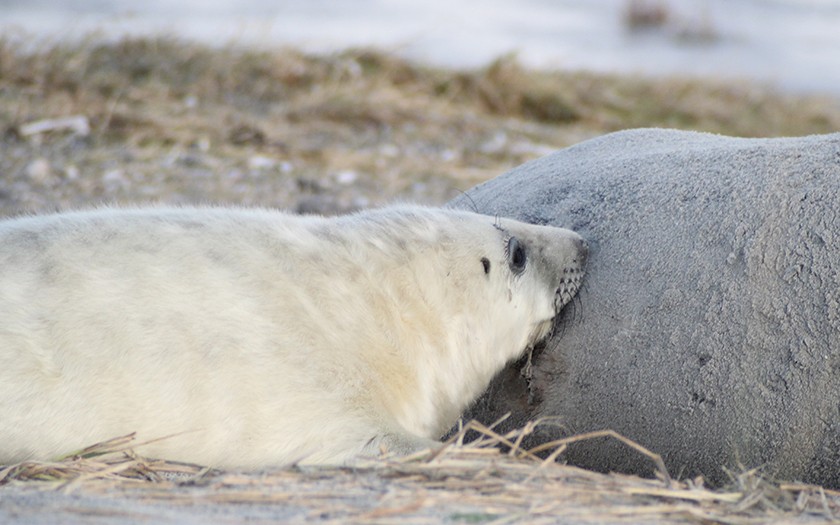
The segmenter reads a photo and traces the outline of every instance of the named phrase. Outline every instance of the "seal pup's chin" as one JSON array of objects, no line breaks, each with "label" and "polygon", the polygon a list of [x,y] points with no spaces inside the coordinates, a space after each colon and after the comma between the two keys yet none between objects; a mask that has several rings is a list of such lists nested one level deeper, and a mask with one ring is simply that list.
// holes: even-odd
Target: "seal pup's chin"
[{"label": "seal pup's chin", "polygon": [[576,270],[577,277],[557,289],[554,298],[554,315],[548,319],[535,323],[533,331],[528,343],[528,347],[538,344],[551,335],[559,319],[559,315],[564,307],[569,304],[577,292],[583,275],[582,271]]},{"label": "seal pup's chin", "polygon": [[528,348],[532,347],[546,339],[551,333],[556,318],[551,318],[551,319],[537,323],[531,337],[528,342]]}]

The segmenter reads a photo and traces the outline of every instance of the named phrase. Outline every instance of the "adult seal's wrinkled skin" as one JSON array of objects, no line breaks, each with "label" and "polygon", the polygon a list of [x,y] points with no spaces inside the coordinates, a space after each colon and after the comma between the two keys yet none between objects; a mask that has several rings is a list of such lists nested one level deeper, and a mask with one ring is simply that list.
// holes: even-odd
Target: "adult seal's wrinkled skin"
[{"label": "adult seal's wrinkled skin", "polygon": [[338,463],[383,450],[404,454],[432,446],[505,364],[546,336],[557,313],[579,288],[587,248],[575,232],[461,211],[401,206],[336,218],[294,216],[267,210],[191,208],[175,209],[107,209],[0,221],[0,463],[51,458],[106,439],[136,431],[138,441],[156,440],[139,450],[143,455],[223,467],[258,467],[291,463]]},{"label": "adult seal's wrinkled skin", "polygon": [[[512,425],[542,416],[557,415],[567,434],[610,428],[663,455],[671,472],[685,476],[703,475],[714,484],[727,481],[726,469],[760,468],[766,475],[840,487],[840,148],[840,134],[784,139],[742,139],[667,130],[634,130],[591,140],[529,163],[472,190],[455,204],[543,224],[564,224],[586,236],[593,248],[582,297],[583,317],[565,327],[534,360],[530,385],[510,368],[498,378],[473,413],[488,421],[507,411],[513,412]],[[565,457],[573,463],[598,469],[650,473],[650,464],[634,452],[616,443],[599,441],[572,446]]]}]

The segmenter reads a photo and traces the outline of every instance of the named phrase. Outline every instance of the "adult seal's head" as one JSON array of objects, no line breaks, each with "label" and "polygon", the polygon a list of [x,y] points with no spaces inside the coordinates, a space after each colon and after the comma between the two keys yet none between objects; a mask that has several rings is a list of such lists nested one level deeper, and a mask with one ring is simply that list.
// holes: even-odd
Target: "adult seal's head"
[{"label": "adult seal's head", "polygon": [[578,289],[587,250],[584,241],[572,231],[461,211],[401,206],[336,218],[302,217],[264,210],[222,209],[109,209],[0,221],[0,431],[0,463],[31,458],[45,459],[118,435],[136,431],[141,441],[173,435],[142,448],[145,455],[220,466],[254,467],[292,462],[332,463],[384,449],[403,454],[433,445],[504,365],[546,336],[557,313]]}]

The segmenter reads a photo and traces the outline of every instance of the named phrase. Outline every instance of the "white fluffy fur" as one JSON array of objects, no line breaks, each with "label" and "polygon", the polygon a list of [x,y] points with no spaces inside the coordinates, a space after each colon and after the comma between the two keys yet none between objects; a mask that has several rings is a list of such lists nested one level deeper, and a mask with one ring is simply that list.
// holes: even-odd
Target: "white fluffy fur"
[{"label": "white fluffy fur", "polygon": [[[273,211],[211,208],[99,210],[0,221],[0,464],[32,458],[47,459],[111,437],[136,431],[140,441],[173,436],[143,447],[142,454],[217,466],[257,467],[291,462],[336,463],[384,448],[403,453],[423,448],[442,435],[503,365],[546,334],[551,319],[576,290],[585,249],[575,233],[458,211],[402,206],[337,218],[299,217]],[[506,250],[511,234],[527,249],[528,262],[520,276],[511,271]],[[487,275],[481,258],[491,262]]]}]

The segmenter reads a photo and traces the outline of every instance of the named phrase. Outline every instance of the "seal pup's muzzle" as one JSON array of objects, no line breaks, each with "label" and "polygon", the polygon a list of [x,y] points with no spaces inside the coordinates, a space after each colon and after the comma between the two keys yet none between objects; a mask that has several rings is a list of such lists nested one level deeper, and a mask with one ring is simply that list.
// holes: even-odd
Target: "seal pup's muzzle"
[{"label": "seal pup's muzzle", "polygon": [[570,302],[578,290],[582,281],[589,251],[587,242],[584,239],[580,238],[576,240],[577,255],[571,260],[572,265],[562,268],[563,275],[561,279],[560,284],[555,291],[554,304],[555,315],[558,315],[563,307]]}]

